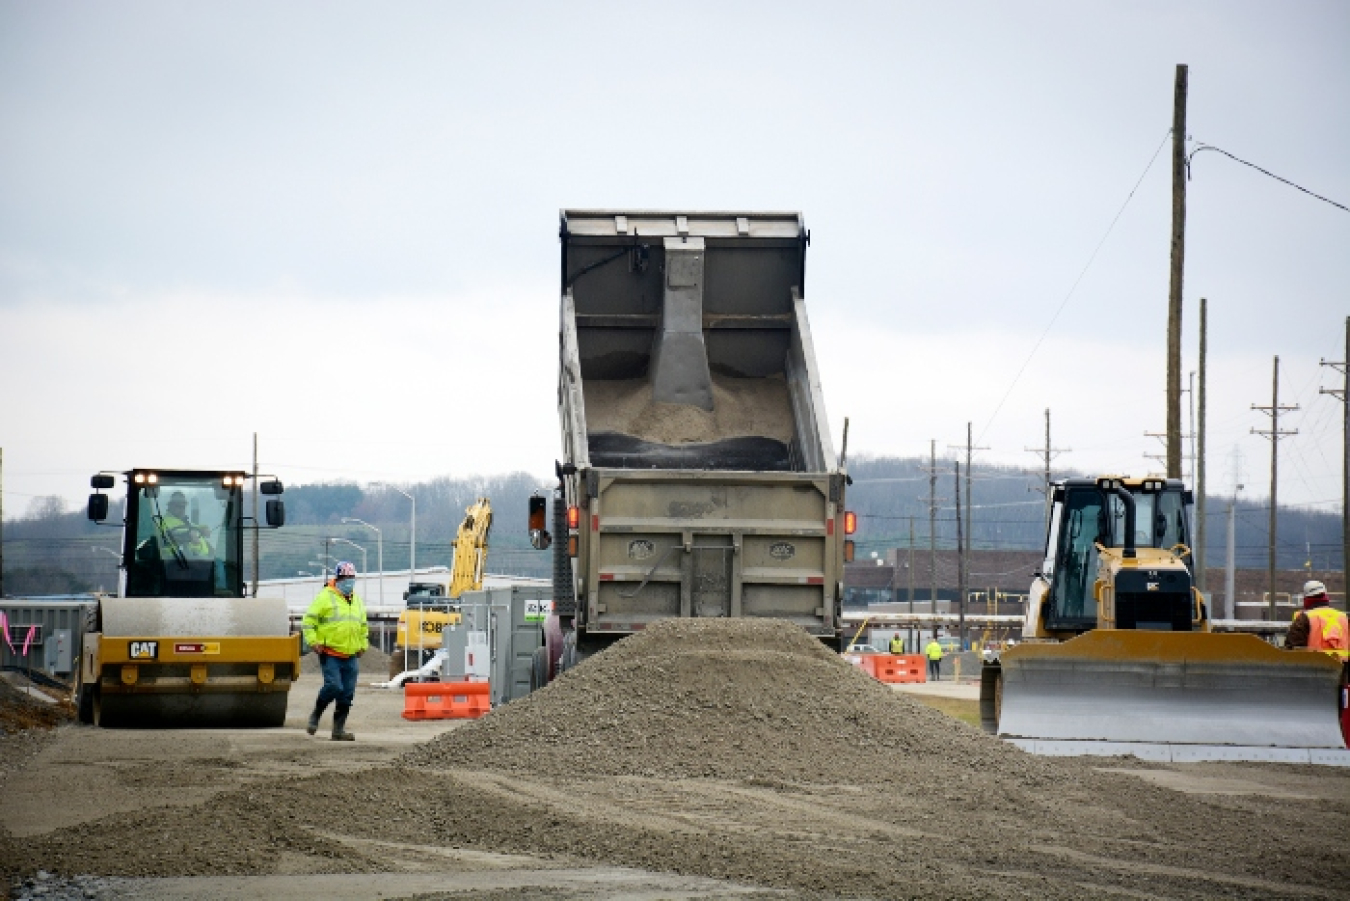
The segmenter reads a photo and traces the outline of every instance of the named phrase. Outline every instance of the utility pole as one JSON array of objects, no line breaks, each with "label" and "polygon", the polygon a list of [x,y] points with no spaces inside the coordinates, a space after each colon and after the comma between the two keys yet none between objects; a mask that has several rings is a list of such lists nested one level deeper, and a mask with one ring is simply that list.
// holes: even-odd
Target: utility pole
[{"label": "utility pole", "polygon": [[1174,87],[1174,110],[1172,130],[1172,218],[1167,340],[1166,474],[1168,478],[1182,478],[1180,379],[1185,222],[1186,208],[1185,153],[1188,68],[1186,64],[1177,64]]},{"label": "utility pole", "polygon": [[907,587],[909,610],[911,618],[909,633],[909,646],[912,652],[918,650],[915,641],[915,632],[913,620],[914,608],[914,569],[913,565],[914,551],[914,517],[911,513],[909,520],[908,562],[907,567],[908,574]]},{"label": "utility pole", "polygon": [[[936,517],[937,507],[936,484],[937,472],[936,463],[935,440],[930,440],[930,466],[929,470],[930,482],[929,514],[930,524],[930,612],[936,616],[936,588],[937,584],[936,563]],[[935,617],[933,627],[933,639],[937,639],[937,626]]]},{"label": "utility pole", "polygon": [[1207,544],[1205,445],[1206,412],[1207,312],[1207,301],[1203,296],[1200,300],[1199,348],[1198,422],[1193,426],[1196,443],[1195,464],[1196,544],[1194,557],[1197,587],[1202,593],[1206,590]]},{"label": "utility pole", "polygon": [[955,494],[957,515],[956,520],[958,572],[958,646],[961,651],[965,651],[965,603],[966,599],[965,568],[965,549],[964,549],[961,511],[961,462],[956,460],[954,470]]},{"label": "utility pole", "polygon": [[1319,365],[1332,367],[1344,376],[1345,381],[1342,389],[1327,389],[1319,388],[1319,394],[1329,394],[1340,399],[1344,406],[1344,416],[1343,433],[1344,438],[1343,461],[1343,477],[1342,522],[1343,544],[1342,571],[1347,574],[1347,585],[1350,585],[1350,525],[1346,525],[1350,517],[1350,317],[1346,319],[1346,343],[1345,356],[1342,361],[1331,361],[1321,360]]},{"label": "utility pole", "polygon": [[1042,490],[1048,495],[1051,482],[1051,464],[1053,457],[1061,453],[1068,452],[1073,449],[1067,449],[1052,448],[1051,437],[1051,412],[1048,407],[1045,411],[1045,444],[1043,448],[1024,448],[1025,451],[1043,455],[1044,477],[1045,488]]},{"label": "utility pole", "polygon": [[1277,516],[1278,510],[1277,495],[1278,473],[1278,442],[1280,438],[1296,435],[1298,430],[1281,432],[1278,425],[1279,414],[1283,411],[1295,411],[1299,409],[1298,405],[1280,406],[1279,401],[1279,356],[1274,356],[1272,403],[1269,407],[1252,405],[1251,409],[1266,412],[1271,418],[1271,431],[1263,431],[1252,428],[1251,433],[1268,437],[1271,442],[1271,473],[1268,564],[1269,617],[1271,622],[1276,621],[1276,594]]},{"label": "utility pole", "polygon": [[[973,423],[967,422],[967,440],[965,446],[965,487],[964,532],[967,553],[960,558],[960,571],[958,575],[959,582],[968,587],[970,583],[969,574],[969,552],[973,546],[973,529],[971,516],[973,497],[972,475],[973,469],[972,453],[976,450],[988,450],[988,447],[973,447]],[[958,521],[963,515],[960,503],[958,499],[957,508]],[[949,449],[959,449],[954,447],[949,445]]]},{"label": "utility pole", "polygon": [[1230,500],[1227,509],[1227,557],[1225,575],[1225,599],[1226,613],[1229,618],[1236,618],[1235,579],[1236,564],[1235,559],[1236,507],[1236,489],[1233,496]]},{"label": "utility pole", "polygon": [[260,578],[259,547],[259,535],[260,531],[258,518],[259,496],[259,480],[258,447],[257,433],[253,432],[253,487],[252,498],[253,534],[252,539],[253,575],[252,596],[257,598]]}]

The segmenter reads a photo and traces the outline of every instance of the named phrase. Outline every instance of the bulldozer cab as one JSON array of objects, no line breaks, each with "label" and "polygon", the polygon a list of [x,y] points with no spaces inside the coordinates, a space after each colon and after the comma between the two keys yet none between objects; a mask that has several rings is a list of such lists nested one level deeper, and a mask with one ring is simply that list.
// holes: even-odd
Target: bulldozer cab
[{"label": "bulldozer cab", "polygon": [[[1188,514],[1192,499],[1179,480],[1120,480],[1134,501],[1133,532],[1127,535],[1128,516],[1124,499],[1103,489],[1095,479],[1069,479],[1054,488],[1047,532],[1046,553],[1041,573],[1050,586],[1044,617],[1046,630],[1058,633],[1079,633],[1099,626],[1094,587],[1103,566],[1099,548],[1149,548],[1164,549],[1190,545]],[[1188,555],[1183,563],[1188,571],[1194,565]]]},{"label": "bulldozer cab", "polygon": [[[220,597],[239,598],[244,596],[243,550],[245,474],[220,471],[133,470],[126,473],[127,485],[122,561],[122,596],[147,598],[188,597]],[[89,518],[100,521],[107,516],[107,497],[98,493],[90,497]],[[268,501],[268,525],[280,525],[285,517],[279,501]],[[94,488],[112,487],[112,477],[102,474],[93,480]],[[261,486],[266,494],[281,494],[280,482],[270,481]]]}]

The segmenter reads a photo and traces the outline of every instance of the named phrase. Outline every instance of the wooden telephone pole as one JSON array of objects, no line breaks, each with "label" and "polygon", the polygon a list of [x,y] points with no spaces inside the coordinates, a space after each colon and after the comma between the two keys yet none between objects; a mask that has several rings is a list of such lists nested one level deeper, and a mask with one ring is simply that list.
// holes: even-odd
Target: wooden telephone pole
[{"label": "wooden telephone pole", "polygon": [[1299,405],[1279,405],[1279,356],[1274,356],[1272,404],[1267,406],[1252,405],[1252,409],[1266,412],[1271,418],[1271,428],[1268,432],[1251,428],[1251,434],[1260,434],[1271,439],[1271,469],[1268,568],[1269,615],[1272,622],[1276,620],[1276,593],[1277,519],[1278,508],[1277,495],[1278,473],[1278,442],[1281,438],[1297,434],[1297,430],[1281,432],[1278,425],[1280,412],[1298,411]]},{"label": "wooden telephone pole", "polygon": [[1194,427],[1197,449],[1194,463],[1196,482],[1194,486],[1195,496],[1196,535],[1194,557],[1196,587],[1202,592],[1206,591],[1207,547],[1207,508],[1205,454],[1206,423],[1207,301],[1203,296],[1200,301],[1199,377],[1198,396],[1198,420]]},{"label": "wooden telephone pole", "polygon": [[1320,361],[1320,365],[1331,367],[1341,373],[1345,379],[1342,389],[1329,389],[1319,388],[1319,394],[1329,394],[1340,399],[1344,406],[1343,438],[1344,442],[1343,459],[1342,540],[1343,546],[1342,569],[1347,575],[1347,585],[1350,585],[1350,317],[1347,317],[1345,339],[1346,343],[1345,356],[1342,361]]},{"label": "wooden telephone pole", "polygon": [[1167,338],[1167,354],[1166,473],[1169,478],[1182,478],[1181,400],[1181,338],[1186,200],[1185,164],[1186,110],[1188,87],[1188,65],[1177,64],[1174,88],[1174,111],[1172,133],[1172,226]]}]

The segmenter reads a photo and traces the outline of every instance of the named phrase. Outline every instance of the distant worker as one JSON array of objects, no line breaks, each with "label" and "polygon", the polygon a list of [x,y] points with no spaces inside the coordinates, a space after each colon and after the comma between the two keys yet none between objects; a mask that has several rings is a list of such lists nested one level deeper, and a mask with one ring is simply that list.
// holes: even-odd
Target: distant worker
[{"label": "distant worker", "polygon": [[317,732],[321,717],[330,703],[336,701],[331,740],[352,741],[355,735],[346,731],[345,726],[354,697],[359,670],[358,659],[369,646],[367,617],[363,602],[355,592],[356,568],[352,562],[342,561],[335,565],[333,577],[312,602],[302,621],[302,633],[305,641],[318,656],[324,680],[305,730],[312,736]]},{"label": "distant worker", "polygon": [[925,647],[925,653],[928,659],[928,676],[931,681],[940,681],[940,665],[943,655],[943,649],[935,636]]},{"label": "distant worker", "polygon": [[1350,624],[1345,613],[1331,607],[1324,583],[1314,580],[1306,583],[1303,590],[1303,610],[1296,613],[1286,635],[1284,645],[1285,649],[1302,649],[1325,652],[1344,661],[1350,658]]},{"label": "distant worker", "polygon": [[893,655],[902,655],[905,651],[905,645],[904,640],[900,634],[896,633],[890,640],[889,645],[889,652]]}]

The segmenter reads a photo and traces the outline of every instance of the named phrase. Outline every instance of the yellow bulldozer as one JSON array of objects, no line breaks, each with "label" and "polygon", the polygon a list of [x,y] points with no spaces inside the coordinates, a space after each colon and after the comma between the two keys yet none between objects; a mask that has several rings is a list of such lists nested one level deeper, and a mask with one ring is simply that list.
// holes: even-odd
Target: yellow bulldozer
[{"label": "yellow bulldozer", "polygon": [[1194,585],[1190,544],[1191,493],[1176,479],[1105,476],[1067,479],[1051,486],[1045,560],[1030,590],[1022,641],[984,664],[981,683],[981,713],[985,729],[1039,754],[1122,754],[1165,760],[1240,759],[1350,764],[1343,724],[1346,699],[1342,662],[1325,654],[1279,650],[1255,634],[1213,632],[1207,602]]},{"label": "yellow bulldozer", "polygon": [[442,644],[442,633],[446,627],[460,624],[461,615],[456,607],[463,592],[482,588],[492,514],[490,500],[481,497],[468,507],[452,546],[451,576],[448,587],[437,583],[413,582],[404,597],[406,606],[399,616],[396,629],[395,646],[390,658],[390,678],[423,665]]},{"label": "yellow bulldozer", "polygon": [[[244,513],[245,485],[251,477],[236,471],[137,469],[126,472],[127,492],[120,528],[123,534],[118,596],[102,596],[87,610],[75,693],[80,722],[102,726],[279,726],[284,723],[288,693],[300,670],[300,635],[291,633],[285,598],[246,597],[243,572],[245,531],[260,526]],[[99,473],[92,478],[88,517],[100,525],[109,517],[109,496],[102,491],[115,487],[117,474]],[[270,478],[256,486],[268,499],[265,520],[270,528],[284,525],[283,484]]]}]

